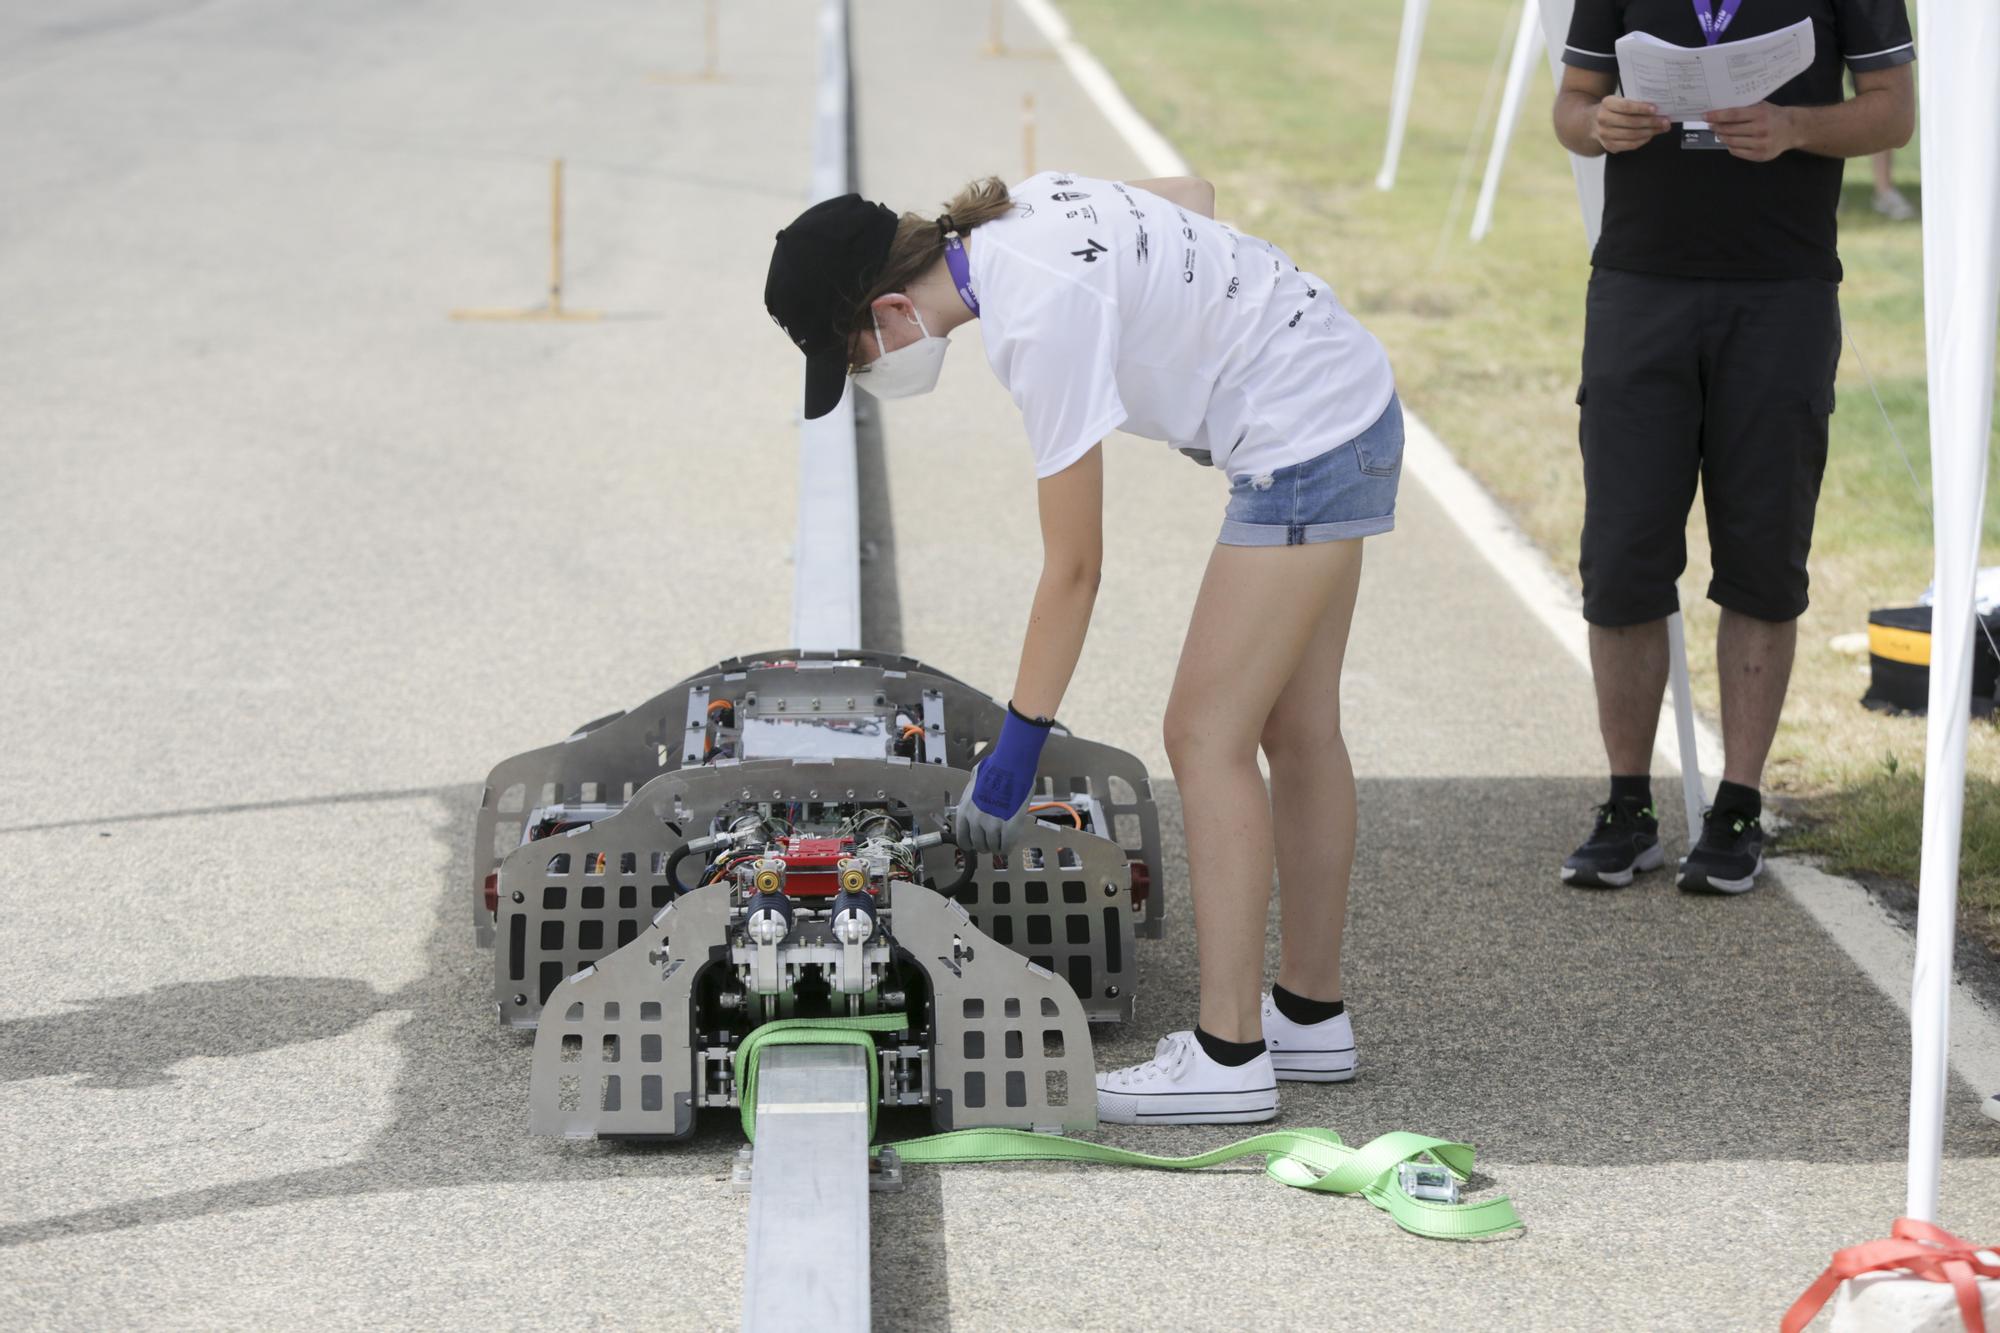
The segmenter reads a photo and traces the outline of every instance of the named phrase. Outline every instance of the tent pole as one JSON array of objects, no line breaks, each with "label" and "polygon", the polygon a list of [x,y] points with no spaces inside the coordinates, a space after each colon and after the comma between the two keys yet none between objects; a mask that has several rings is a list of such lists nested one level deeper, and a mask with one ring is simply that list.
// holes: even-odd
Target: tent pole
[{"label": "tent pole", "polygon": [[1428,0],[1405,0],[1393,88],[1389,135],[1381,168],[1376,179],[1376,188],[1387,191],[1394,186],[1414,84],[1414,80],[1428,8]]},{"label": "tent pole", "polygon": [[1974,625],[1974,594],[1992,417],[1996,320],[2000,286],[2000,142],[1990,131],[2000,120],[2000,84],[1990,74],[2000,58],[2000,8],[1919,0],[1918,29],[1926,40],[1919,67],[1922,166],[1927,187],[1922,227],[1934,522],[1935,584],[1928,703],[1922,852],[1911,1011],[1912,1044],[1907,1215],[1934,1222],[1938,1214],[1944,1102],[1948,1081],[1949,1009],[1955,936]]},{"label": "tent pole", "polygon": [[1675,715],[1682,790],[1690,848],[1699,835],[1705,799],[1690,680],[1683,615],[1677,610],[1668,617],[1670,688]]},{"label": "tent pole", "polygon": [[1540,32],[1537,0],[1524,0],[1495,131],[1471,225],[1470,238],[1474,243],[1483,240],[1490,228],[1495,198],[1501,174],[1535,63]]}]

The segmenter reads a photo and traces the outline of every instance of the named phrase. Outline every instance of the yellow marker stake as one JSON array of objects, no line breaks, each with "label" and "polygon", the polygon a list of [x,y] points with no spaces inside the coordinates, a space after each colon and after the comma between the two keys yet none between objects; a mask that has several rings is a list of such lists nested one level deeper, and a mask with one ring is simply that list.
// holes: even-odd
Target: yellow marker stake
[{"label": "yellow marker stake", "polygon": [[1003,40],[1003,7],[1006,0],[991,0],[988,38],[983,53],[989,56],[1002,56],[1007,53]]},{"label": "yellow marker stake", "polygon": [[557,157],[551,164],[551,260],[548,303],[544,306],[526,309],[458,309],[450,312],[451,319],[462,321],[552,321],[587,322],[602,319],[602,312],[593,310],[569,310],[562,303],[563,265],[564,161]]},{"label": "yellow marker stake", "polygon": [[704,68],[697,74],[673,72],[648,75],[648,82],[664,84],[708,83],[720,81],[719,56],[719,25],[718,0],[706,0],[704,11]]}]

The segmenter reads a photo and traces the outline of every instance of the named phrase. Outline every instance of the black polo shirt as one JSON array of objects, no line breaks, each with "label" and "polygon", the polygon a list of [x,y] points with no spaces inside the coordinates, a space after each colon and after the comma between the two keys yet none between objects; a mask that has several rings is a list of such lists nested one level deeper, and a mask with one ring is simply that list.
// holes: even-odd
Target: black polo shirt
[{"label": "black polo shirt", "polygon": [[[1843,161],[1794,149],[1763,163],[1742,160],[1724,150],[1682,148],[1678,130],[1668,130],[1637,150],[1606,155],[1603,224],[1592,262],[1602,267],[1666,275],[1758,279],[1805,277],[1840,280],[1835,213],[1843,172]],[[1880,70],[1915,59],[1904,0],[1743,0],[1721,42],[1763,35],[1810,17],[1813,25],[1814,62],[1768,99],[1777,105],[1827,105],[1844,100],[1843,66],[1858,71]],[[1699,47],[1705,43],[1694,5],[1719,10],[1721,0],[1576,0],[1563,59],[1578,68],[1616,74],[1615,41],[1627,32],[1642,31],[1680,46]]]}]

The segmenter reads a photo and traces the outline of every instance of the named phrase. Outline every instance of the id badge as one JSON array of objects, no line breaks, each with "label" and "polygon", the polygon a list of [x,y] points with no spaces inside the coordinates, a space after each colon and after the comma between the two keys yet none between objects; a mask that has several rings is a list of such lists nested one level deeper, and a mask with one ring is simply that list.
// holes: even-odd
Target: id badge
[{"label": "id badge", "polygon": [[1725,145],[1721,142],[1707,122],[1696,120],[1682,122],[1680,128],[1680,146],[1685,149],[1725,149]]}]

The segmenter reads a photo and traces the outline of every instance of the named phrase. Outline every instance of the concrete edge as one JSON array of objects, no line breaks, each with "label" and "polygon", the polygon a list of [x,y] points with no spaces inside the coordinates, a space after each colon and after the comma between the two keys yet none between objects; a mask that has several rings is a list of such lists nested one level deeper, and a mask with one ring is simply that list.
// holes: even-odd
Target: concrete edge
[{"label": "concrete edge", "polygon": [[[1577,594],[1492,497],[1405,403],[1406,469],[1424,486],[1480,554],[1577,664],[1589,671],[1588,639]],[[1907,1018],[1909,1011],[1914,946],[1910,936],[1879,907],[1861,885],[1798,861],[1781,861],[1770,873]],[[1184,158],[1140,115],[1102,64],[1075,39],[1051,0],[1016,0],[1094,103],[1149,170],[1165,175],[1192,174]],[[2000,1089],[2000,1018],[1961,983],[1954,983],[1953,1067],[1980,1091]],[[1678,773],[1678,754],[1673,751],[1674,713],[1670,699],[1664,703],[1658,756]],[[1703,753],[1721,755],[1721,740],[1699,715],[1694,726]]]}]

